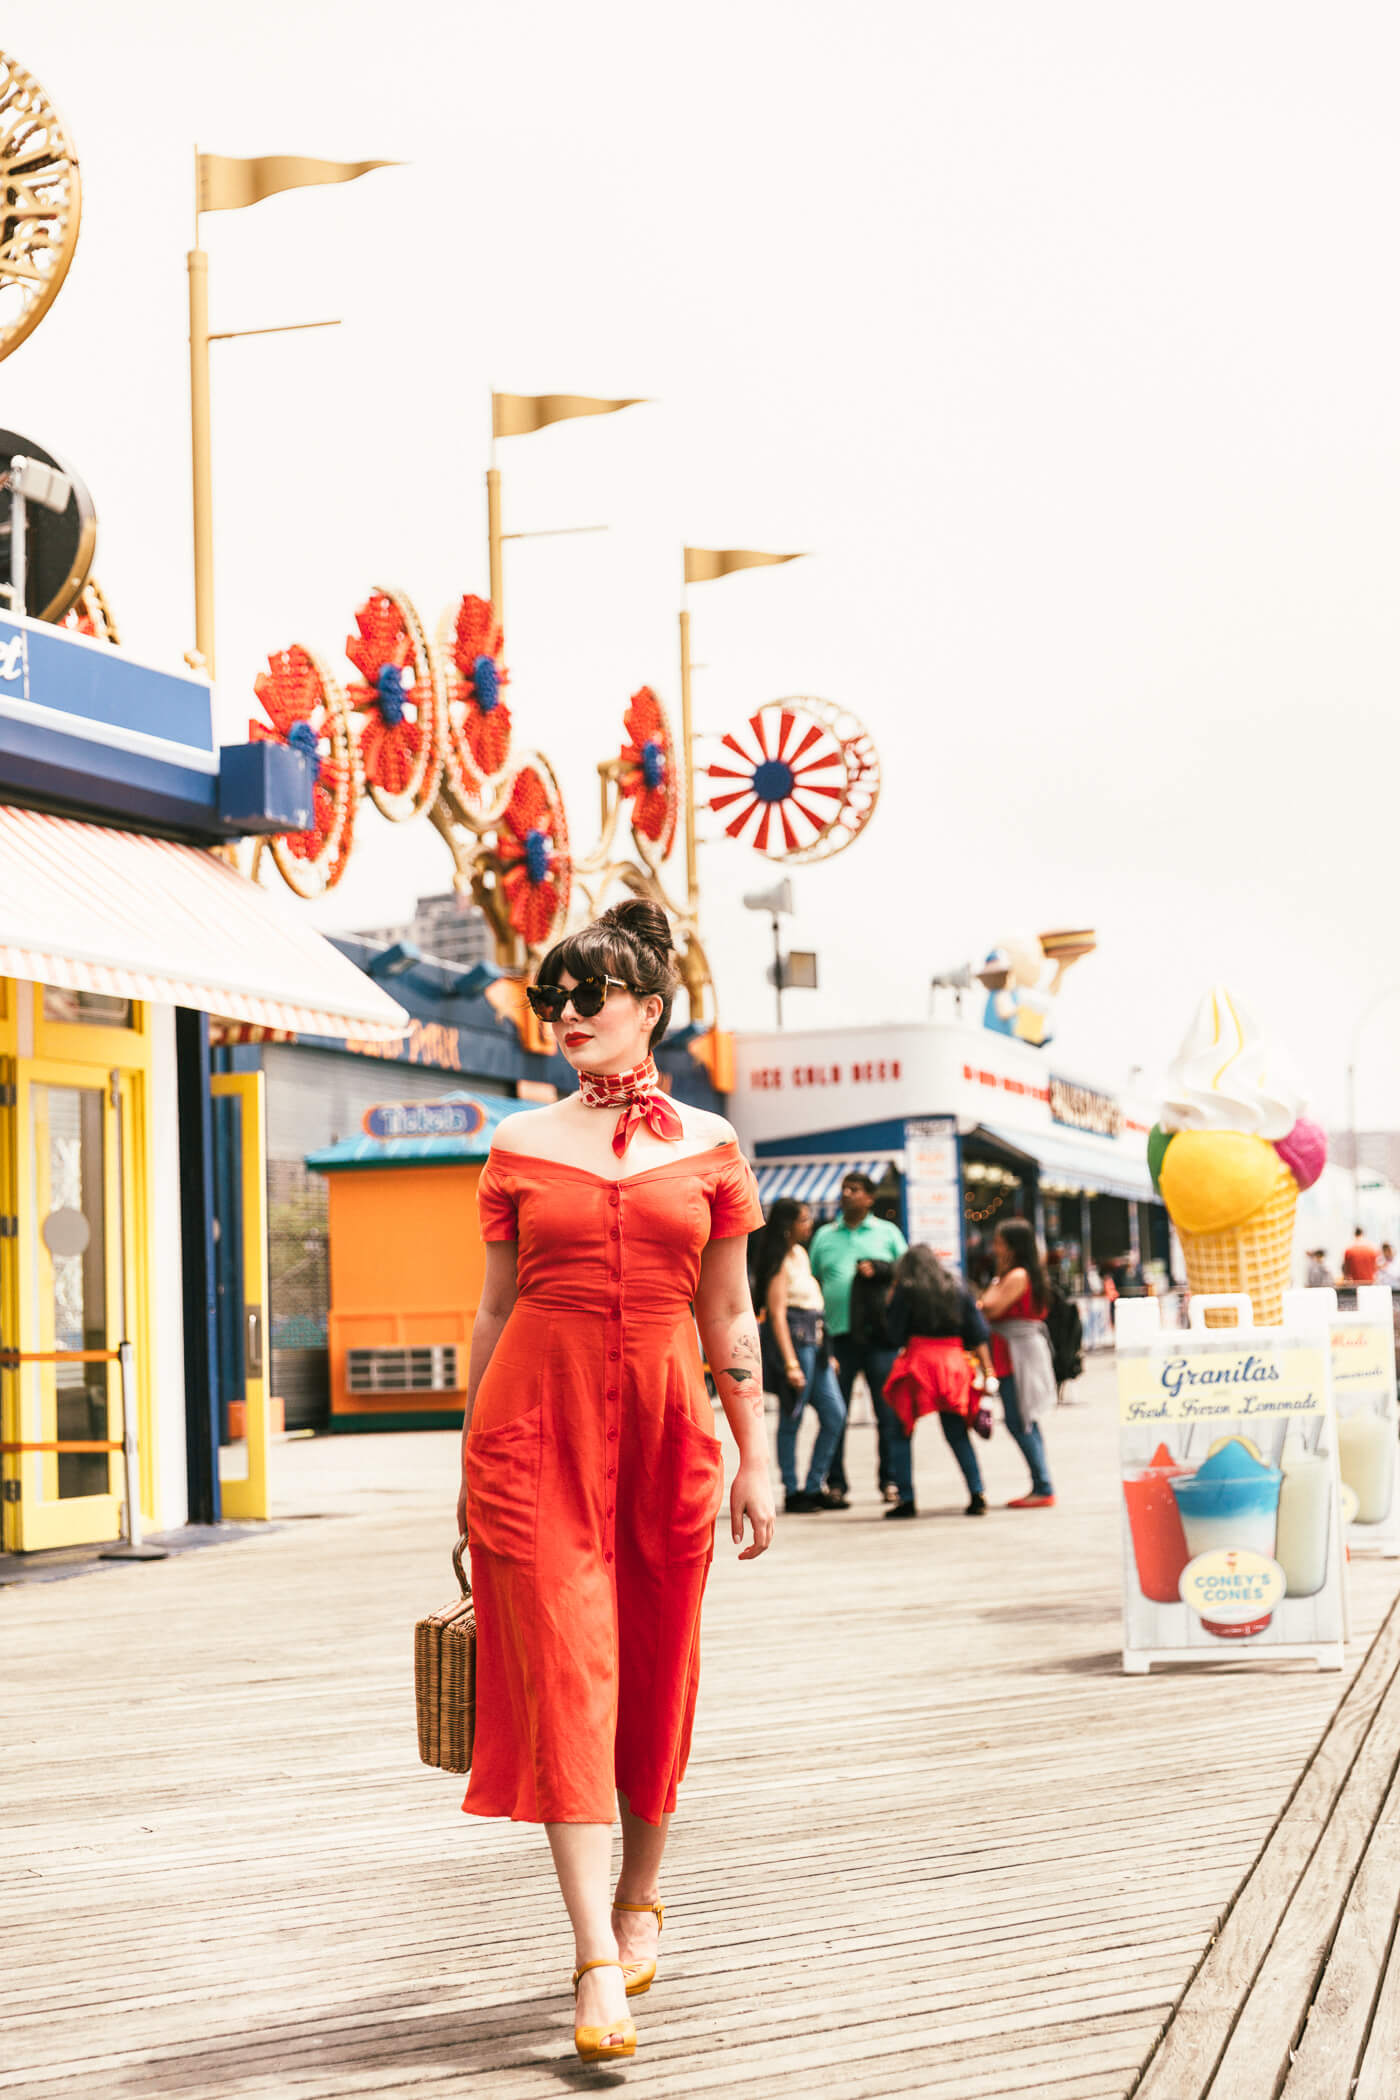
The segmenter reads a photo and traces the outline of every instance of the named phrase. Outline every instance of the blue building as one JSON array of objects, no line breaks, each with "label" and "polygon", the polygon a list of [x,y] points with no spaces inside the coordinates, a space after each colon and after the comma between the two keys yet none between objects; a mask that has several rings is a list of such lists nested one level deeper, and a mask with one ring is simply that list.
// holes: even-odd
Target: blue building
[{"label": "blue building", "polygon": [[[210,1035],[230,1026],[379,1046],[400,1044],[409,1017],[393,995],[306,924],[293,900],[262,892],[216,850],[244,836],[305,829],[311,805],[307,759],[276,742],[217,747],[207,680],[146,665],[108,644],[29,619],[0,617],[0,1545],[19,1552],[115,1539],[126,1516],[128,1444],[135,1443],[133,1499],[148,1527],[266,1512],[267,1385],[264,1082],[257,1072],[214,1072]],[[238,1365],[243,1439],[234,1444],[219,1367]],[[216,1194],[221,1177],[225,1199],[222,1272],[215,1264]]]}]

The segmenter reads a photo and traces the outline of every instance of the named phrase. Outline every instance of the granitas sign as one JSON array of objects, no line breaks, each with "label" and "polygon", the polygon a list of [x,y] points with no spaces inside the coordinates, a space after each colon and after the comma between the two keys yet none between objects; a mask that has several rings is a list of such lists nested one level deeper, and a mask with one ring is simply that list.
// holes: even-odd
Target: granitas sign
[{"label": "granitas sign", "polygon": [[1120,1430],[1125,1669],[1141,1672],[1157,1661],[1263,1650],[1273,1655],[1314,1657],[1325,1667],[1341,1667],[1344,1632],[1342,1514],[1339,1501],[1338,1428],[1332,1393],[1332,1358],[1325,1318],[1282,1330],[1249,1325],[1247,1300],[1236,1302],[1241,1326],[1207,1330],[1202,1323],[1211,1299],[1193,1298],[1191,1330],[1162,1332],[1156,1300],[1121,1300],[1116,1334]]}]

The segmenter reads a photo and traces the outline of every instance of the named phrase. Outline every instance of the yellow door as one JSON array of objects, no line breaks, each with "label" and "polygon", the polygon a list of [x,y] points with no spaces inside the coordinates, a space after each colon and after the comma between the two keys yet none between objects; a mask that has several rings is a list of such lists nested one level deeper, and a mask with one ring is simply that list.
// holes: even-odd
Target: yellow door
[{"label": "yellow door", "polygon": [[265,1201],[264,1075],[259,1072],[215,1075],[210,1082],[212,1095],[237,1102],[242,1249],[241,1353],[243,1377],[244,1435],[220,1446],[220,1505],[224,1517],[236,1520],[266,1519],[269,1515],[268,1461],[270,1434],[268,1395],[269,1353],[267,1337],[268,1259]]},{"label": "yellow door", "polygon": [[[57,1363],[31,1360],[0,1374],[0,1443],[118,1445],[122,1436],[120,1377],[117,1363],[99,1359],[125,1339],[127,1325],[131,1151],[123,1132],[130,1104],[122,1074],[98,1074],[89,1066],[45,1061],[21,1065],[19,1079],[6,1081],[0,1172],[14,1191],[12,1250],[0,1278],[0,1308],[22,1358],[81,1352],[98,1360]],[[48,1450],[8,1454],[4,1460],[3,1538],[7,1549],[29,1551],[112,1539],[120,1536],[122,1468],[119,1450]]]}]

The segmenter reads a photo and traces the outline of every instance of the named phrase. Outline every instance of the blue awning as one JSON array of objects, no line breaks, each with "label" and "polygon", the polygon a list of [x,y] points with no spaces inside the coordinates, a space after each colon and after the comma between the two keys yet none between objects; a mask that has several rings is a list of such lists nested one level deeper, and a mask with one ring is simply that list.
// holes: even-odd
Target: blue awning
[{"label": "blue awning", "polygon": [[1136,1155],[1117,1140],[1058,1128],[1051,1132],[1017,1130],[988,1124],[981,1127],[999,1143],[1036,1162],[1042,1179],[1062,1183],[1072,1191],[1109,1194],[1129,1200],[1157,1200],[1145,1156]]},{"label": "blue awning", "polygon": [[849,1172],[862,1172],[878,1185],[889,1164],[888,1156],[875,1159],[821,1156],[805,1159],[754,1163],[760,1198],[766,1207],[781,1196],[787,1196],[814,1206],[830,1203],[838,1198],[841,1182]]}]

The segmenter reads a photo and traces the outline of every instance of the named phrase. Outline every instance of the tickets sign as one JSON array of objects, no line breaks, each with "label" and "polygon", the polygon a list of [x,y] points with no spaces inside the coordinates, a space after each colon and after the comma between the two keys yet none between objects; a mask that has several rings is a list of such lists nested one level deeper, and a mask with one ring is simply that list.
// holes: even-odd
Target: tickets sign
[{"label": "tickets sign", "polygon": [[1345,1625],[1343,1530],[1330,1337],[1324,1308],[1306,1309],[1295,1328],[1255,1329],[1243,1300],[1244,1323],[1234,1328],[1205,1328],[1205,1301],[1196,1299],[1191,1330],[1162,1332],[1155,1300],[1124,1300],[1116,1307],[1125,1670],[1146,1671],[1154,1661],[1259,1653],[1314,1656],[1324,1667],[1341,1667]]}]

